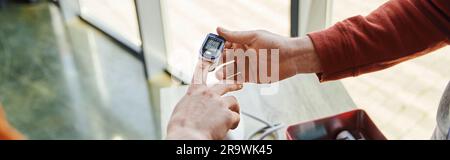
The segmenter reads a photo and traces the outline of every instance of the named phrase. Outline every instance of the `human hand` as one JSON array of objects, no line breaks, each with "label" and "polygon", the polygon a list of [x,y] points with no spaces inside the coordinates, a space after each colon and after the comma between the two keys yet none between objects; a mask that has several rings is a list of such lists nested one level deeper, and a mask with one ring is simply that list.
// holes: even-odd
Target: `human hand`
[{"label": "human hand", "polygon": [[[261,30],[249,31],[229,31],[220,27],[216,29],[220,36],[224,37],[227,41],[225,45],[225,52],[222,57],[221,64],[227,63],[235,59],[234,67],[233,65],[227,65],[216,72],[216,77],[219,79],[226,79],[230,76],[241,74],[241,76],[235,79],[239,82],[264,83],[270,83],[286,79],[299,73],[316,73],[321,71],[319,60],[316,54],[315,54],[313,45],[309,37],[297,38],[293,38],[283,37],[270,32]],[[256,61],[242,59],[243,52],[247,55],[254,53],[256,53]],[[271,50],[273,49],[278,49],[278,55]],[[273,65],[278,65],[278,68],[272,68]],[[268,52],[260,52],[265,48]],[[277,60],[272,61],[273,57],[273,54]],[[275,78],[267,78],[275,75]],[[268,54],[263,57],[263,53]],[[264,66],[267,68],[260,68]]]},{"label": "human hand", "polygon": [[200,60],[199,61],[194,72],[192,84],[190,85],[186,94],[178,103],[175,108],[170,119],[167,131],[167,139],[185,139],[212,140],[223,139],[229,130],[236,128],[240,120],[239,109],[238,103],[235,97],[231,96],[222,96],[229,92],[238,90],[242,88],[242,84],[238,84],[231,82],[217,84],[211,87],[206,87],[206,79],[210,63]]}]

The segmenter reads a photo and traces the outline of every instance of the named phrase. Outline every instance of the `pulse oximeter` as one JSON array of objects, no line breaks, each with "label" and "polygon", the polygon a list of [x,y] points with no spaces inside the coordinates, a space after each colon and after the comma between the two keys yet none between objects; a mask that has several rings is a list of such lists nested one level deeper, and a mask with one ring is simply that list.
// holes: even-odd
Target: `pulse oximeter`
[{"label": "pulse oximeter", "polygon": [[200,50],[200,57],[204,60],[212,63],[212,64],[209,69],[210,72],[215,70],[215,69],[223,51],[225,44],[225,40],[223,37],[210,33],[209,33],[205,39]]}]

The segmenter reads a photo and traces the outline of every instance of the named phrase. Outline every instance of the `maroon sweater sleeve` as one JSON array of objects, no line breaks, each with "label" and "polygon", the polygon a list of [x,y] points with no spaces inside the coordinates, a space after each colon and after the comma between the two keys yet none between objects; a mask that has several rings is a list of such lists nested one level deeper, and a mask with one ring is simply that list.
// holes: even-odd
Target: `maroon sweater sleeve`
[{"label": "maroon sweater sleeve", "polygon": [[335,80],[351,76],[356,76],[366,73],[381,70],[409,59],[414,58],[445,46],[449,44],[450,30],[450,0],[391,0],[367,16],[366,17],[360,16],[353,17],[338,23],[326,30],[308,34],[313,43],[321,64],[323,72],[318,74],[320,80],[323,81]]}]

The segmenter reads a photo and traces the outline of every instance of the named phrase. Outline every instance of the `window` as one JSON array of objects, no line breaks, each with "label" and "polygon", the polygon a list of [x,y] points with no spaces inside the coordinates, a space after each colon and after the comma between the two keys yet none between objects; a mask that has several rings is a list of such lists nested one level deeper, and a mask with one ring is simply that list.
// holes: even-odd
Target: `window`
[{"label": "window", "polygon": [[134,0],[79,0],[80,9],[81,17],[98,28],[126,45],[137,52],[141,52],[141,43],[139,28],[136,11],[136,8]]},{"label": "window", "polygon": [[164,7],[166,15],[165,17],[166,26],[167,56],[168,70],[177,77],[189,83],[193,71],[193,67],[198,58],[199,50],[204,39],[208,33],[215,33],[216,27],[221,26],[231,30],[246,30],[263,29],[286,36],[290,36],[290,0],[269,1],[251,0],[234,0],[222,1],[200,0],[192,0],[188,1],[182,0],[167,0]]},{"label": "window", "polygon": [[363,16],[367,15],[374,10],[389,0],[372,0],[368,1],[354,0],[338,0],[340,1],[336,1],[333,3],[333,7],[332,18],[333,24],[335,23],[357,15],[363,15]]},{"label": "window", "polygon": [[[447,47],[421,57],[407,61],[385,70],[363,75],[356,78],[349,78],[341,81],[356,104],[367,112],[388,139],[429,139],[434,129],[436,121],[436,112],[440,97],[450,75],[448,64],[450,64],[450,59],[448,56],[449,48]],[[356,15],[366,16],[389,0],[369,0],[365,1],[359,0],[338,0],[333,2],[333,14],[332,18],[334,23]],[[415,68],[420,68],[427,69],[421,72]]]}]

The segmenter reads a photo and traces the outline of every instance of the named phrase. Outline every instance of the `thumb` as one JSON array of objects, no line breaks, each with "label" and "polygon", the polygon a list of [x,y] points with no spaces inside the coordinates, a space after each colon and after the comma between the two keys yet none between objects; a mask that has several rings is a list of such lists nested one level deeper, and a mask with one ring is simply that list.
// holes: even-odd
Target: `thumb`
[{"label": "thumb", "polygon": [[217,29],[217,33],[221,36],[225,38],[227,42],[228,41],[234,43],[246,44],[250,44],[253,39],[255,36],[255,32],[253,31],[230,31],[221,27],[218,27]]}]

